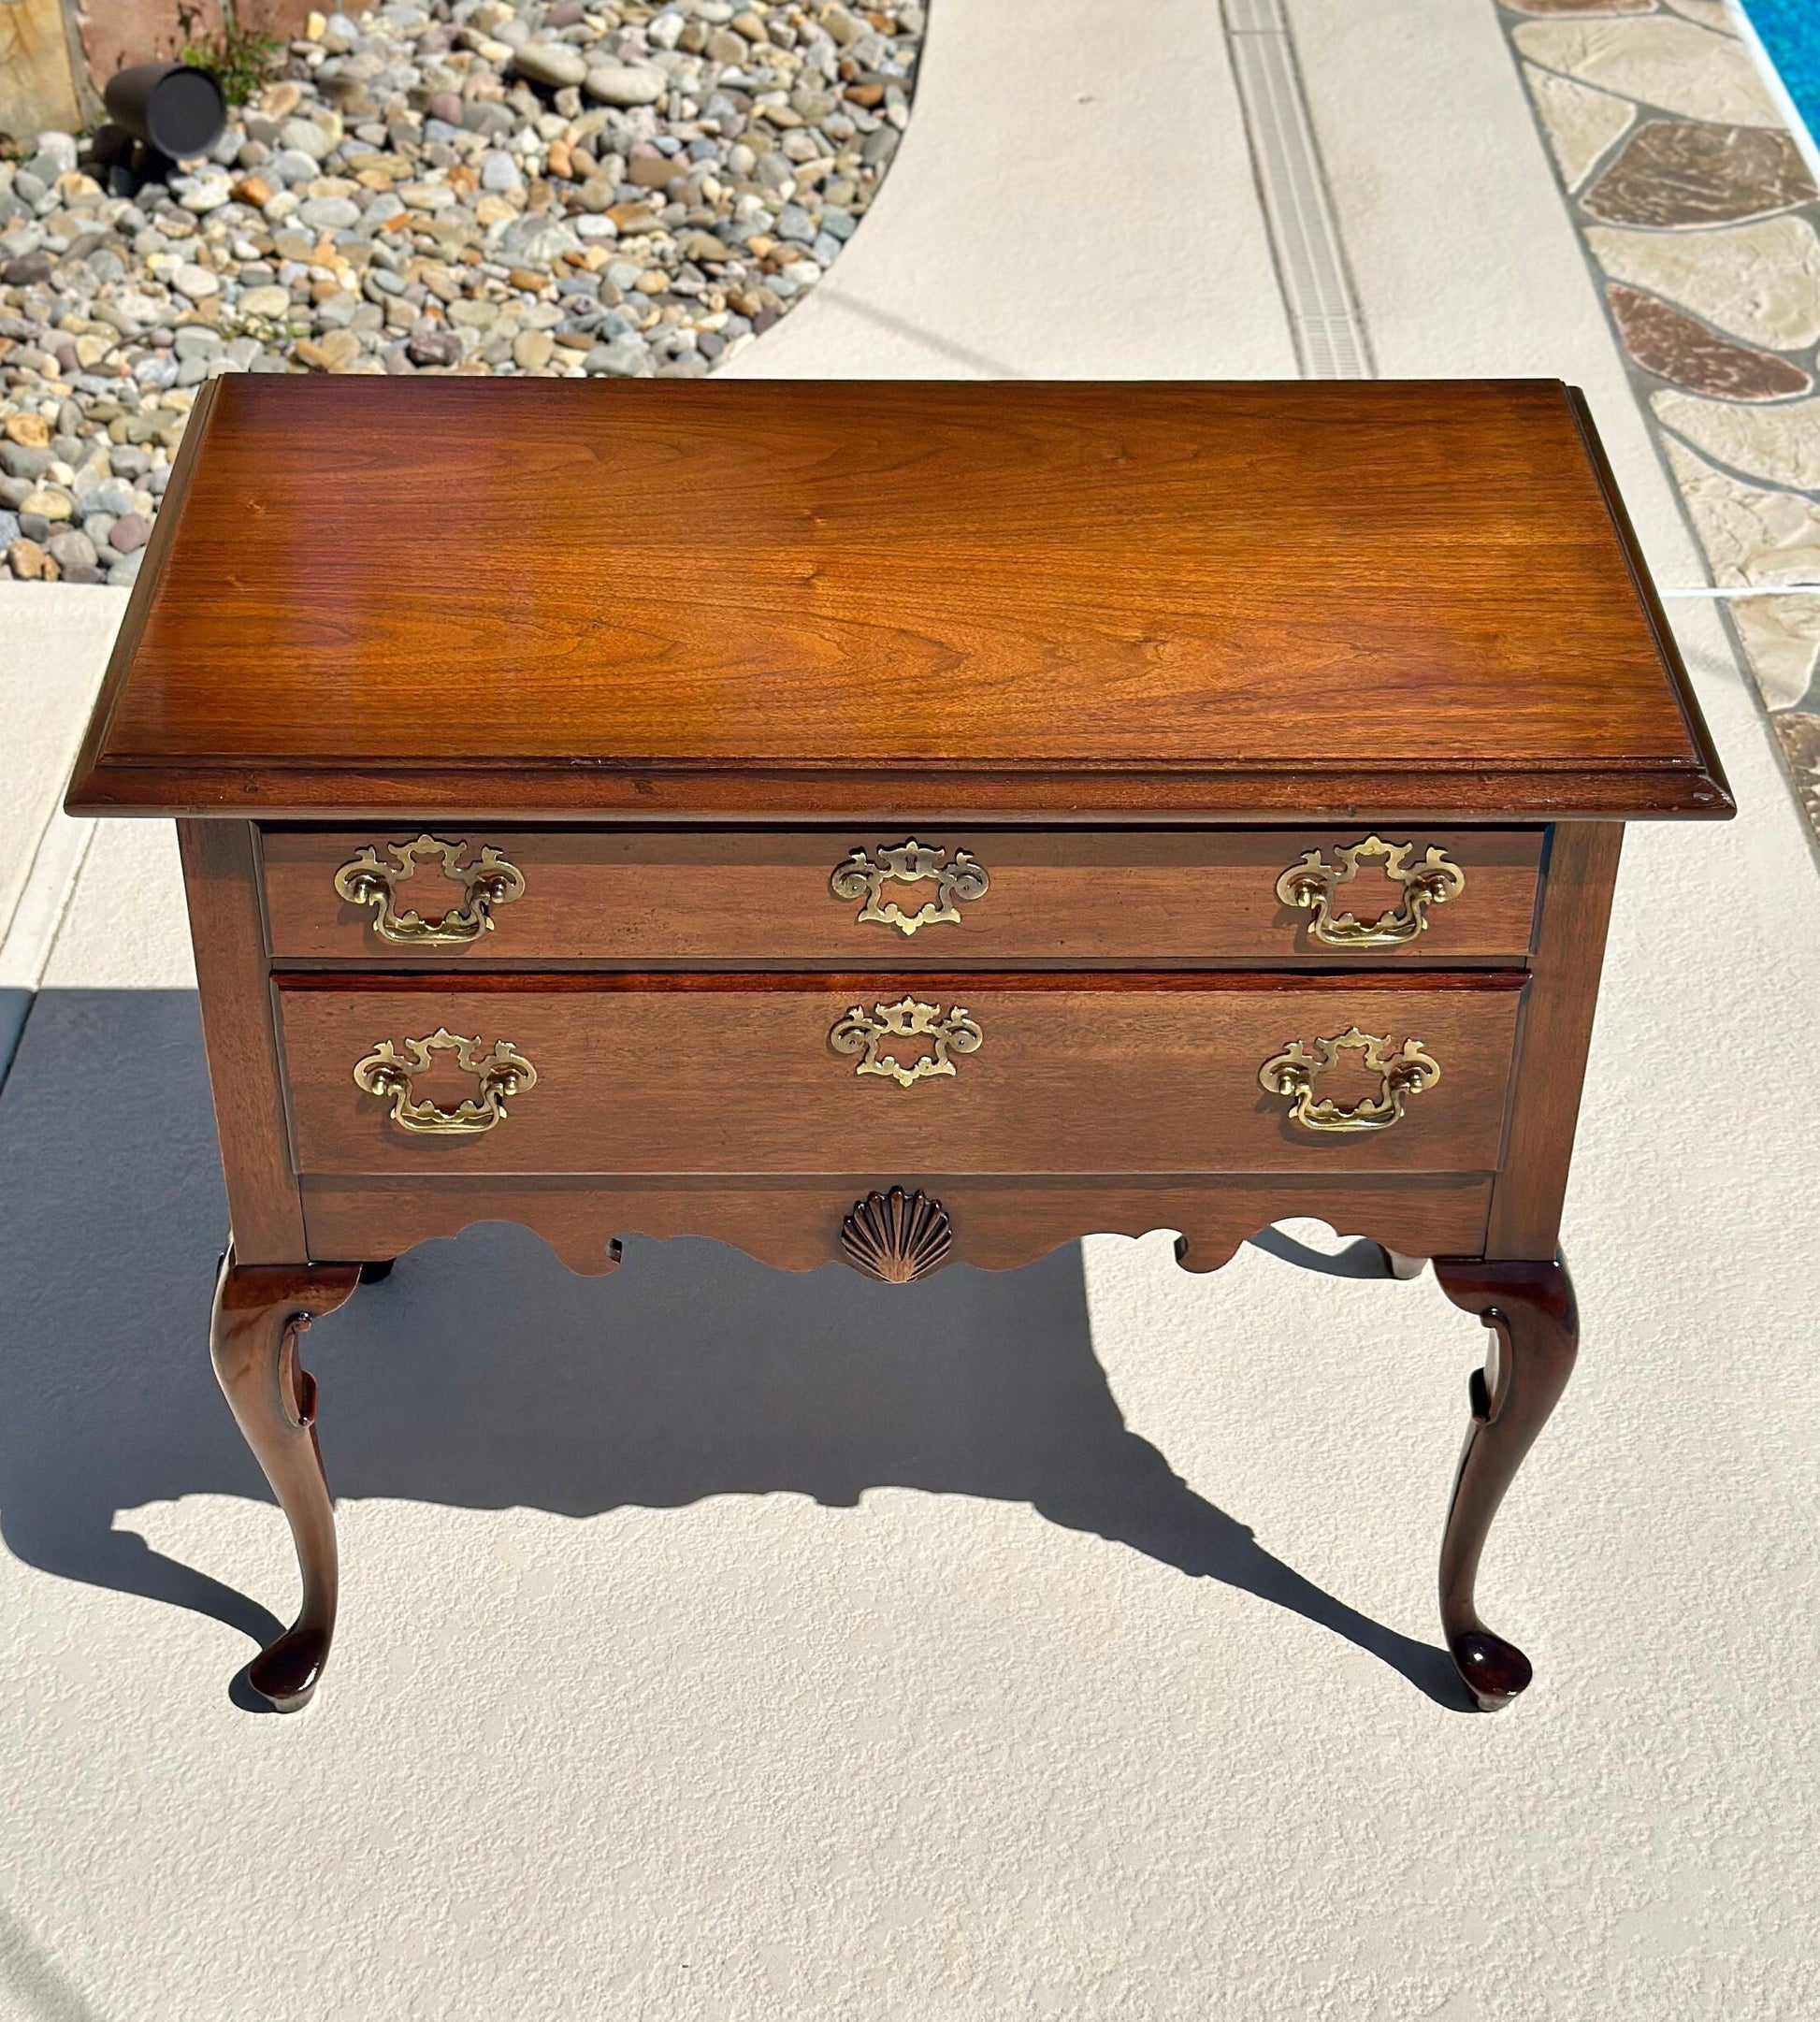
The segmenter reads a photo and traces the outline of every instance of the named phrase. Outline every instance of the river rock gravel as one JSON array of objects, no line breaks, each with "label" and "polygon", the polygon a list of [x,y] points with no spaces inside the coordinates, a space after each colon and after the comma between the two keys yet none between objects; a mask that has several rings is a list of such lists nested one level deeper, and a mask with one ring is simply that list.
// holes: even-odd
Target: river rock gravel
[{"label": "river rock gravel", "polygon": [[0,168],[0,552],[13,578],[123,584],[133,580],[198,386],[228,370],[701,377],[764,332],[819,282],[870,206],[907,122],[926,0],[805,1],[395,0],[370,13],[313,15],[262,96],[236,112],[212,152],[132,191],[69,135],[46,133]]}]

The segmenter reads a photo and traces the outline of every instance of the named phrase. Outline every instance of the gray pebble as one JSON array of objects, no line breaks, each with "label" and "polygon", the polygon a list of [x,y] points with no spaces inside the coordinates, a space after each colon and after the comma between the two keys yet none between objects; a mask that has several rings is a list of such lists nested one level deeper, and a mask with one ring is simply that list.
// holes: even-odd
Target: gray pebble
[{"label": "gray pebble", "polygon": [[649,351],[641,337],[628,332],[605,344],[593,347],[584,358],[585,369],[591,374],[622,377],[648,375],[653,368]]},{"label": "gray pebble", "polygon": [[297,216],[302,224],[319,230],[334,231],[350,228],[359,223],[360,209],[352,200],[339,197],[320,197],[307,200],[300,206]]},{"label": "gray pebble", "polygon": [[588,62],[579,50],[559,42],[547,43],[529,43],[517,50],[510,66],[513,74],[554,88],[582,85],[588,74]]},{"label": "gray pebble", "polygon": [[668,94],[667,74],[654,66],[611,62],[599,65],[585,71],[585,90],[588,95],[602,103],[621,108],[653,105]]},{"label": "gray pebble", "polygon": [[94,545],[85,533],[75,530],[66,530],[51,535],[45,544],[51,556],[65,572],[75,569],[94,567],[97,558]]},{"label": "gray pebble", "polygon": [[328,130],[324,126],[306,119],[294,118],[285,122],[281,129],[279,138],[283,149],[303,153],[319,163],[328,154],[333,144]]}]

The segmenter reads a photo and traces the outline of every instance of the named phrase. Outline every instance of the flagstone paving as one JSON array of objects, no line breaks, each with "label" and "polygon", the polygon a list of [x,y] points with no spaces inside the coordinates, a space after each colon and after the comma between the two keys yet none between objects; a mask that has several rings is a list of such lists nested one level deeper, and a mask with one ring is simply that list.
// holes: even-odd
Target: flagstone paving
[{"label": "flagstone paving", "polygon": [[[1820,191],[1768,87],[1719,0],[1498,0],[1505,27],[1631,372],[1718,586],[1820,585],[1820,399],[1813,398],[1820,319]],[[1820,596],[1795,594],[1733,599],[1726,614],[1769,709],[1798,794],[1820,841]]]}]

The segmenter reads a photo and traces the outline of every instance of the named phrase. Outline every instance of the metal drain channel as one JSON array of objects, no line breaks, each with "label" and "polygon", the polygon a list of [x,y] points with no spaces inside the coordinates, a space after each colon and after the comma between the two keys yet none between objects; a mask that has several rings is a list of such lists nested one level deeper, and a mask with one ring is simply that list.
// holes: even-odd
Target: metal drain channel
[{"label": "metal drain channel", "polygon": [[1361,319],[1349,281],[1281,0],[1222,0],[1223,21],[1268,234],[1304,378],[1365,379],[1376,376]]}]

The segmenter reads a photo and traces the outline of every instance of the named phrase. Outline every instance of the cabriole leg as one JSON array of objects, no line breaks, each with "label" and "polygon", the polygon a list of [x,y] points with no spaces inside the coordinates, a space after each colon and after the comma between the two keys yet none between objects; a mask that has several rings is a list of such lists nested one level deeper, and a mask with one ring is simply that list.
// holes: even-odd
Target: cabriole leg
[{"label": "cabriole leg", "polygon": [[1441,1615],[1447,1643],[1462,1677],[1482,1711],[1499,1711],[1526,1688],[1534,1674],[1522,1651],[1486,1628],[1476,1611],[1474,1591],[1481,1554],[1493,1519],[1520,1465],[1551,1414],[1572,1371],[1578,1344],[1578,1321],[1571,1282],[1562,1264],[1435,1259],[1436,1276],[1452,1302],[1479,1316],[1494,1336],[1486,1365],[1470,1378],[1472,1418],[1457,1470],[1441,1551],[1439,1580]]},{"label": "cabriole leg", "polygon": [[230,1248],[223,1261],[211,1318],[210,1350],[215,1372],[239,1427],[279,1500],[292,1530],[302,1579],[302,1603],[296,1623],[248,1667],[248,1683],[282,1712],[307,1704],[321,1675],[333,1636],[338,1593],[338,1566],[333,1514],[315,1433],[316,1384],[298,1361],[297,1338],[312,1319],[342,1306],[361,1280],[358,1265],[239,1266]]}]

